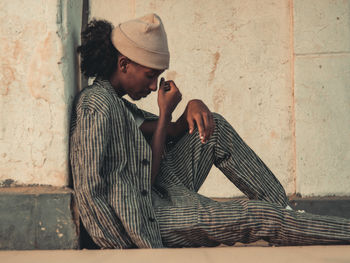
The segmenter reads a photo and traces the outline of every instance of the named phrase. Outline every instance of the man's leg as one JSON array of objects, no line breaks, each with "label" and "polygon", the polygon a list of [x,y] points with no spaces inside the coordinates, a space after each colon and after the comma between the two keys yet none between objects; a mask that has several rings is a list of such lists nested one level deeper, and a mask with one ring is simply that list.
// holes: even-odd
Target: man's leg
[{"label": "man's leg", "polygon": [[[198,134],[186,135],[173,147],[167,153],[162,166],[159,181],[168,191],[168,197],[161,199],[155,198],[155,210],[165,246],[215,246],[221,243],[231,245],[237,242],[249,243],[260,239],[264,239],[272,243],[283,245],[298,245],[340,243],[350,242],[350,220],[333,217],[319,216],[306,213],[302,214],[284,209],[288,202],[284,189],[272,173],[260,159],[244,142],[226,120],[219,115],[215,114],[216,130],[207,144],[201,144],[198,138]],[[252,200],[239,200],[221,203],[202,196],[196,193],[209,173],[212,164],[216,164],[234,184]]]},{"label": "man's leg", "polygon": [[[188,205],[162,206],[156,208],[156,212],[164,245],[168,247],[186,247],[209,246],[216,246],[220,244],[232,245],[236,242],[249,243],[254,242],[260,239],[264,239],[272,244],[283,245],[309,245],[332,244],[350,244],[350,220],[334,217],[322,216],[286,210],[277,205],[263,201],[253,200],[238,200],[222,203],[207,199],[199,195],[196,197],[182,192],[178,188],[176,194],[184,196],[188,199]],[[194,204],[189,205],[190,201]]]},{"label": "man's leg", "polygon": [[288,199],[283,187],[271,171],[259,157],[242,139],[229,123],[220,115],[215,115],[216,122],[218,126],[217,142],[215,148],[215,164],[226,176],[233,183],[250,199],[257,200],[262,200],[277,204],[283,207],[288,206]]},{"label": "man's leg", "polygon": [[[163,199],[155,197],[155,209],[163,240],[166,246],[213,246],[223,243],[229,245],[239,242],[253,242],[262,238],[272,243],[283,245],[296,245],[342,243],[350,241],[350,221],[345,219],[313,215],[308,213],[302,214],[284,209],[288,202],[284,191],[281,185],[271,172],[259,158],[242,140],[230,125],[220,116],[215,114],[216,128],[212,137],[207,144],[201,144],[198,138],[198,134],[186,135],[174,146],[167,153],[162,165],[158,182],[168,190],[168,196]],[[257,199],[265,201],[244,200],[219,203],[196,193],[207,176],[213,163],[217,165],[231,181],[251,199]]]},{"label": "man's leg", "polygon": [[225,174],[227,178],[237,186],[249,199],[262,200],[278,204],[284,208],[289,204],[284,189],[277,179],[269,169],[254,152],[240,137],[228,122],[218,114],[214,114],[214,118],[216,125],[214,133],[210,139],[205,145],[201,143],[198,136],[198,132],[195,132],[191,135],[185,134],[177,144],[168,150],[161,166],[162,174],[165,175],[163,179],[166,181],[172,178],[175,184],[182,183],[188,188],[197,192],[205,180],[213,164],[214,164]]}]

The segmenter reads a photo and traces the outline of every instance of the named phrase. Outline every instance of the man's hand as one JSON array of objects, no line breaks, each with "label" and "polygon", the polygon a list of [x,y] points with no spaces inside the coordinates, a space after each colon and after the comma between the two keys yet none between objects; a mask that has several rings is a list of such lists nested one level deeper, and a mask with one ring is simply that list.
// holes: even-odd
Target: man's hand
[{"label": "man's hand", "polygon": [[184,115],[189,127],[189,133],[192,134],[196,125],[198,129],[201,142],[206,143],[209,139],[213,133],[215,128],[215,123],[212,114],[206,105],[200,100],[190,100],[185,110]]},{"label": "man's hand", "polygon": [[158,97],[159,115],[171,116],[172,113],[180,101],[181,101],[182,97],[181,93],[173,81],[164,81],[163,77],[160,82],[160,85],[158,93]]},{"label": "man's hand", "polygon": [[165,81],[162,78],[158,93],[158,104],[160,113],[158,121],[149,122],[145,121],[141,126],[141,130],[145,135],[147,137],[151,137],[155,138],[154,133],[160,122],[166,119],[167,125],[166,123],[167,128],[166,135],[171,138],[174,139],[181,137],[188,129],[191,135],[197,125],[199,136],[202,143],[206,143],[210,138],[214,132],[215,126],[213,115],[205,104],[200,100],[193,100],[189,101],[185,110],[181,117],[175,122],[170,123],[171,114],[181,100],[181,94],[173,81]]}]

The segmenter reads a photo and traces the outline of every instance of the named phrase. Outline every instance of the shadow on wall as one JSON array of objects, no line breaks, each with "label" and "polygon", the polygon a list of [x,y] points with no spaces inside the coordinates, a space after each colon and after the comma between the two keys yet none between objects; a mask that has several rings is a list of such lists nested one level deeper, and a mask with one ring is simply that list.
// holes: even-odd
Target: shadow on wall
[{"label": "shadow on wall", "polygon": [[[76,39],[74,37],[74,41],[72,45],[74,47],[71,54],[74,59],[73,64],[74,62],[75,76],[75,82],[72,87],[73,93],[73,97],[81,90],[88,85],[88,80],[80,71],[80,58],[77,52],[77,47],[81,42],[81,38],[78,44]],[[82,249],[100,249],[94,242],[86,230],[79,217],[79,247]],[[81,32],[85,30],[89,20],[89,0],[83,0],[82,11],[82,17]],[[73,181],[70,162],[69,160],[69,172],[68,186],[73,188]],[[68,113],[71,118],[71,110],[75,99],[72,99],[71,108],[70,106]],[[69,154],[67,158],[69,159]],[[70,118],[69,121],[70,124]]]},{"label": "shadow on wall", "polygon": [[[70,102],[68,110],[68,125],[69,129],[68,134],[70,134],[70,124],[72,108],[74,103],[74,98],[77,93],[84,87],[88,86],[88,80],[80,71],[80,58],[77,52],[77,48],[81,42],[81,37],[78,40],[76,37],[72,37],[73,42],[70,45],[69,54],[68,56],[72,58],[72,62],[74,70],[74,77],[69,89],[72,92],[67,96],[70,96]],[[89,0],[82,0],[82,9],[81,26],[79,35],[80,37],[82,31],[84,31],[88,23],[89,17]],[[73,181],[70,162],[69,157],[69,138],[68,141],[68,186],[73,188]],[[77,36],[77,32],[71,32],[71,36]]]}]

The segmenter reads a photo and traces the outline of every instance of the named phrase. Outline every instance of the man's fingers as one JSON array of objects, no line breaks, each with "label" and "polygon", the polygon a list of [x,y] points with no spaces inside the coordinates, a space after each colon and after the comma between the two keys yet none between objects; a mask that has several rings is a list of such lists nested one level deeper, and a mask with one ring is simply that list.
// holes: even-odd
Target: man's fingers
[{"label": "man's fingers", "polygon": [[200,115],[198,115],[195,119],[199,133],[200,138],[203,143],[205,139],[205,128],[203,123],[202,116]]},{"label": "man's fingers", "polygon": [[171,87],[170,81],[169,83],[168,81],[164,83],[164,91],[168,91],[172,88]]},{"label": "man's fingers", "polygon": [[159,88],[158,92],[161,94],[164,94],[164,89],[165,79],[162,77],[159,84]]},{"label": "man's fingers", "polygon": [[189,133],[192,134],[194,130],[194,123],[193,119],[188,119]]},{"label": "man's fingers", "polygon": [[166,80],[162,77],[160,81],[159,88],[161,90],[165,92],[172,90],[173,91],[178,91],[178,89],[175,83],[171,80],[165,81]]},{"label": "man's fingers", "polygon": [[206,143],[214,132],[215,125],[213,117],[213,115],[207,107],[202,101],[198,100],[193,100],[188,103],[188,104],[184,114],[186,115],[186,119],[187,121],[189,126],[189,130],[190,134],[192,133],[196,125],[198,129],[200,139],[202,143]]},{"label": "man's fingers", "polygon": [[162,77],[160,81],[159,87],[162,88],[164,84],[165,79]]},{"label": "man's fingers", "polygon": [[203,118],[205,133],[204,131],[205,135],[204,142],[208,141],[211,135],[211,127],[210,114],[205,113],[203,114]]},{"label": "man's fingers", "polygon": [[215,122],[213,116],[211,112],[203,114],[204,132],[204,142],[207,142],[213,134],[214,132],[215,126]]}]

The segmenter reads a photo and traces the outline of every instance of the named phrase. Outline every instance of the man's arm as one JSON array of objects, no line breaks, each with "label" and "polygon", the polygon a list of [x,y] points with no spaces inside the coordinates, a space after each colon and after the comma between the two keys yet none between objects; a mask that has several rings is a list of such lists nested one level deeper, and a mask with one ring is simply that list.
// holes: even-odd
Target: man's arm
[{"label": "man's arm", "polygon": [[151,178],[151,182],[153,185],[158,174],[163,151],[166,137],[168,128],[169,124],[170,125],[172,113],[178,104],[181,100],[181,94],[173,82],[171,82],[169,90],[165,90],[164,85],[164,80],[162,80],[160,86],[158,94],[159,118],[156,125],[152,138],[151,144],[152,152],[152,161]]},{"label": "man's arm", "polygon": [[[188,130],[188,124],[185,119],[183,115],[175,122],[168,122],[165,128],[166,132],[166,139],[168,139],[173,140],[180,137],[185,134]],[[158,123],[159,120],[145,120],[140,127],[141,130],[144,136],[151,139],[157,127]]]},{"label": "man's arm", "polygon": [[[197,126],[199,133],[200,138],[203,143],[208,141],[214,130],[215,124],[211,113],[206,105],[200,100],[192,100],[188,102],[186,109],[179,119],[175,122],[168,122],[165,128],[166,130],[166,138],[171,139],[175,139],[183,136],[188,130],[191,134],[194,130],[195,126]],[[146,121],[139,127],[146,138],[152,138],[158,124],[158,120]]]},{"label": "man's arm", "polygon": [[92,236],[94,240],[100,247],[109,248],[125,248],[132,247],[133,243],[127,235],[122,235],[125,231],[119,218],[115,210],[106,199],[107,186],[101,171],[103,164],[104,156],[111,132],[110,122],[109,119],[100,113],[88,110],[84,110],[78,115],[77,125],[71,137],[70,151],[73,177],[74,181],[74,188],[80,212],[85,222],[89,222],[91,219],[95,221],[99,229],[95,229],[96,225],[87,225],[93,228],[88,230],[94,233],[98,233],[97,236]]}]

